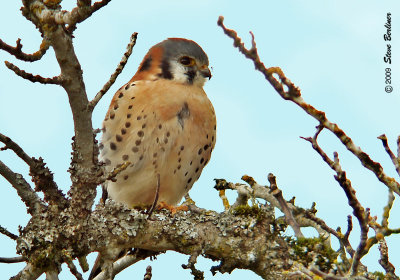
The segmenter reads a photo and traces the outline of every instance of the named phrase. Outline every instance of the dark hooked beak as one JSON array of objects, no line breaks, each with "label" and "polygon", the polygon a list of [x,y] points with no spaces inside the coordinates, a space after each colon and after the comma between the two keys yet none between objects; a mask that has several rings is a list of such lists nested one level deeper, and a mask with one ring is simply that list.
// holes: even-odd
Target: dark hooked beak
[{"label": "dark hooked beak", "polygon": [[211,72],[209,68],[205,68],[205,69],[200,70],[201,75],[205,78],[209,78],[209,80],[210,80],[212,76]]}]

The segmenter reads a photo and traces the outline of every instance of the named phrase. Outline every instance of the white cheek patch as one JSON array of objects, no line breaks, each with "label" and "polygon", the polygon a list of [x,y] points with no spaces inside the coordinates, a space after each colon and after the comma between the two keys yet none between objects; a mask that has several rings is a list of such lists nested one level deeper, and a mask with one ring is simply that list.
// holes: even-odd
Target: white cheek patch
[{"label": "white cheek patch", "polygon": [[173,80],[178,82],[181,83],[187,83],[188,79],[188,76],[184,73],[186,73],[186,68],[179,63],[174,61],[170,63],[170,72],[171,72],[173,76]]},{"label": "white cheek patch", "polygon": [[[187,74],[186,75],[187,70],[184,66],[179,63],[175,61],[171,61],[173,62],[170,62],[170,71],[172,74],[174,82],[175,81],[185,84],[189,83],[189,78]],[[197,71],[195,76],[193,80],[193,85],[199,86],[202,87],[206,81],[206,78],[205,78]]]}]

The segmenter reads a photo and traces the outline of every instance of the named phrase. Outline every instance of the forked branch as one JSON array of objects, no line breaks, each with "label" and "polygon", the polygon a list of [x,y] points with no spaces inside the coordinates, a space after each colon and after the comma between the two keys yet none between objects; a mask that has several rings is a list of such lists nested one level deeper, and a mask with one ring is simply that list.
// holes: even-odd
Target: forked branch
[{"label": "forked branch", "polygon": [[27,54],[22,51],[22,48],[21,39],[18,39],[16,43],[16,47],[11,46],[7,44],[0,39],[0,49],[2,49],[14,56],[18,59],[25,61],[32,62],[39,60],[40,60],[47,51],[49,49],[50,45],[47,40],[43,40],[40,46],[39,50],[32,54]]},{"label": "forked branch", "polygon": [[0,160],[0,174],[16,189],[18,194],[27,207],[28,213],[33,214],[38,213],[45,205],[38,196],[32,189],[28,183],[21,174],[15,173],[10,169]]},{"label": "forked branch", "polygon": [[282,70],[278,67],[273,67],[267,68],[261,60],[258,54],[254,37],[254,36],[251,32],[252,40],[252,47],[248,50],[238,35],[236,31],[226,28],[223,22],[225,20],[221,15],[218,20],[218,24],[223,30],[225,34],[234,40],[234,46],[247,58],[252,60],[255,66],[256,70],[260,71],[282,98],[292,101],[304,110],[308,114],[317,120],[321,126],[329,130],[342,142],[345,147],[359,159],[362,165],[373,172],[380,181],[397,194],[400,195],[400,184],[393,178],[386,175],[380,163],[372,160],[369,155],[364,152],[360,147],[356,146],[351,138],[347,136],[345,132],[336,124],[329,121],[323,111],[320,111],[304,101],[301,95],[300,89],[293,84],[284,74]]}]

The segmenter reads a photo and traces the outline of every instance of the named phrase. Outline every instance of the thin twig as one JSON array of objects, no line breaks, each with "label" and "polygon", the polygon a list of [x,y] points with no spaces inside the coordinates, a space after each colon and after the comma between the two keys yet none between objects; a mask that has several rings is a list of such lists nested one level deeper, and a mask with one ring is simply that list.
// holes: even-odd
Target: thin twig
[{"label": "thin twig", "polygon": [[33,214],[39,212],[41,208],[45,207],[45,205],[23,177],[21,174],[15,173],[11,170],[0,160],[0,174],[16,189],[18,194],[27,207],[28,213]]},{"label": "thin twig", "polygon": [[115,177],[127,168],[128,168],[131,163],[132,162],[127,161],[121,164],[118,164],[113,170],[101,178],[99,184],[100,184],[107,180],[111,180],[111,181],[115,180]]},{"label": "thin twig", "polygon": [[83,276],[82,275],[77,269],[75,265],[72,260],[66,260],[67,265],[70,271],[75,277],[78,280],[84,280]]},{"label": "thin twig", "polygon": [[24,61],[33,62],[41,59],[45,53],[46,53],[49,48],[50,45],[47,40],[43,39],[43,40],[38,51],[32,54],[27,54],[23,52],[22,53],[22,48],[21,39],[18,39],[16,43],[16,47],[13,47],[7,44],[0,39],[0,49],[2,49],[19,59]]},{"label": "thin twig", "polygon": [[152,267],[149,265],[148,267],[147,265],[146,272],[143,279],[146,280],[151,280],[152,276]]},{"label": "thin twig", "polygon": [[126,51],[123,56],[120,62],[114,72],[110,77],[106,84],[103,87],[96,95],[91,102],[89,102],[88,106],[89,110],[93,110],[102,97],[106,94],[109,89],[115,82],[117,78],[124,68],[129,58],[132,53],[132,49],[136,43],[136,41],[138,33],[136,32],[131,35],[131,36],[129,44],[127,46]]},{"label": "thin twig", "polygon": [[347,251],[348,253],[349,251],[350,256],[353,257],[355,252],[353,248],[351,246],[349,241],[349,237],[351,232],[353,228],[352,220],[352,216],[350,215],[348,215],[347,220],[348,224],[346,232],[342,240],[344,244]]},{"label": "thin twig", "polygon": [[268,180],[270,184],[271,192],[275,197],[278,201],[281,206],[282,212],[284,213],[287,224],[291,226],[293,228],[295,235],[298,239],[300,237],[304,237],[304,236],[301,231],[300,227],[294,218],[292,213],[282,195],[282,191],[277,187],[276,181],[276,177],[271,173],[269,173],[268,176]]},{"label": "thin twig", "polygon": [[45,78],[39,75],[34,75],[23,70],[22,70],[15,65],[7,61],[5,61],[6,67],[13,71],[13,72],[19,76],[32,82],[38,82],[44,84],[55,84],[60,85],[63,81],[62,77],[61,76],[57,76],[50,78]]},{"label": "thin twig", "polygon": [[[252,60],[256,69],[262,73],[266,79],[274,88],[280,96],[286,100],[290,100],[299,106],[308,114],[314,118],[325,128],[331,131],[342,142],[345,147],[359,159],[362,165],[373,172],[379,180],[400,196],[400,184],[393,178],[386,175],[380,163],[373,161],[360,147],[356,146],[351,138],[347,136],[343,130],[336,124],[331,122],[326,118],[326,114],[322,111],[320,111],[304,101],[301,95],[300,89],[295,86],[284,74],[282,70],[278,67],[274,67],[266,68],[262,61],[261,61],[257,51],[254,35],[250,33],[252,37],[252,47],[249,49],[246,48],[240,37],[238,37],[236,31],[226,28],[223,22],[224,19],[221,15],[218,20],[218,24],[223,30],[225,34],[234,40],[234,46],[247,58]],[[278,75],[279,81],[275,78],[274,75]]]},{"label": "thin twig", "polygon": [[10,232],[5,228],[1,226],[0,227],[0,233],[5,235],[13,240],[17,240],[18,236]]},{"label": "thin twig", "polygon": [[0,151],[9,149],[11,150],[26,163],[27,163],[30,168],[30,175],[32,176],[32,180],[35,184],[35,190],[44,192],[45,197],[45,201],[51,202],[54,204],[58,204],[58,206],[64,208],[68,206],[68,202],[61,190],[57,186],[54,180],[52,172],[49,169],[44,162],[42,158],[36,159],[28,155],[18,144],[13,141],[8,137],[0,133],[0,142],[2,142],[6,145],[0,149]]},{"label": "thin twig", "polygon": [[[126,268],[139,261],[146,259],[146,258],[158,255],[161,252],[155,252],[147,250],[136,250],[133,254],[129,254],[117,260],[112,266],[112,275],[116,275]],[[107,280],[105,271],[103,271],[97,275],[93,280]]]},{"label": "thin twig", "polygon": [[182,268],[185,269],[190,269],[191,273],[193,276],[195,280],[204,280],[204,272],[196,268],[195,265],[197,261],[198,253],[194,252],[189,258],[188,264],[182,264]]},{"label": "thin twig", "polygon": [[35,166],[35,162],[32,157],[31,157],[27,154],[25,152],[18,144],[11,140],[12,139],[0,133],[0,142],[4,143],[5,145],[4,147],[0,148],[0,151],[3,151],[9,149],[11,150],[26,163],[31,167]]},{"label": "thin twig", "polygon": [[378,237],[377,239],[377,236],[373,236],[369,238],[368,239],[366,243],[365,252],[365,254],[368,253],[368,252],[374,245],[379,243],[379,240],[382,237],[387,237],[393,234],[400,234],[400,228],[395,229],[385,228],[381,228],[379,232],[381,234],[379,239]]},{"label": "thin twig", "polygon": [[331,234],[335,236],[343,246],[350,255],[351,256],[355,255],[354,254],[354,250],[351,245],[348,239],[348,235],[346,239],[346,235],[343,237],[336,231],[328,226],[325,222],[325,221],[317,217],[312,213],[309,211],[305,211],[304,216],[309,219],[320,225],[322,229]]},{"label": "thin twig", "polygon": [[386,242],[385,239],[383,239],[379,241],[379,246],[380,256],[379,263],[385,270],[387,274],[387,276],[390,276],[390,279],[399,279],[395,274],[395,268],[391,262],[389,260],[388,247]]},{"label": "thin twig", "polygon": [[353,208],[353,213],[357,219],[359,223],[361,229],[361,233],[360,242],[358,247],[353,257],[352,270],[352,275],[356,274],[357,270],[360,260],[365,253],[368,229],[368,214],[364,210],[361,204],[358,200],[356,196],[356,192],[353,188],[349,179],[347,179],[345,170],[344,172],[340,165],[338,155],[335,151],[334,156],[334,160],[331,160],[322,149],[317,142],[317,138],[323,128],[321,125],[319,125],[315,134],[311,139],[311,137],[305,138],[303,137],[301,138],[311,143],[313,148],[321,157],[336,173],[334,177],[339,184],[342,188],[347,196],[349,205]]},{"label": "thin twig", "polygon": [[[357,275],[358,271],[358,268],[360,264],[361,258],[367,253],[366,248],[368,236],[368,232],[369,228],[368,223],[364,224],[360,223],[361,231],[360,237],[360,241],[358,246],[353,257],[353,260],[351,268],[351,275],[353,276]],[[364,213],[365,220],[368,221],[370,215],[368,207]]]},{"label": "thin twig", "polygon": [[396,170],[399,175],[400,175],[400,162],[399,160],[394,154],[391,150],[388,144],[388,140],[385,134],[382,134],[377,138],[381,140],[383,145],[385,149],[385,150],[391,159],[393,164],[394,164]]},{"label": "thin twig", "polygon": [[[313,267],[309,270],[313,273],[321,277],[326,280],[347,280],[350,278],[346,277],[336,276],[334,275],[325,273],[321,271],[318,268],[314,267]],[[369,279],[361,276],[351,277],[352,280],[367,280]]]},{"label": "thin twig", "polygon": [[26,261],[26,258],[21,256],[17,257],[8,258],[0,257],[0,263],[17,263]]},{"label": "thin twig", "polygon": [[348,223],[348,226],[346,232],[344,236],[347,240],[348,239],[351,232],[353,228],[352,217],[351,215],[348,215],[347,219]]},{"label": "thin twig", "polygon": [[384,208],[384,210],[382,216],[382,221],[381,223],[382,227],[387,228],[388,228],[389,223],[388,221],[390,214],[390,212],[392,208],[395,198],[395,197],[392,191],[390,190],[388,190],[388,200],[387,204]]},{"label": "thin twig", "polygon": [[400,160],[400,134],[397,139],[397,158],[399,158]]}]

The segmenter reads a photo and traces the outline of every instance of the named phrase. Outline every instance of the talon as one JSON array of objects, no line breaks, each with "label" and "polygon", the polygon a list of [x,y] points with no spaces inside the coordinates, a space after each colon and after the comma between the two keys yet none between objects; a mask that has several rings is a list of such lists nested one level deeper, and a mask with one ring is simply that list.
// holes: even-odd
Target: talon
[{"label": "talon", "polygon": [[162,201],[160,203],[157,208],[158,210],[165,209],[169,210],[170,211],[172,215],[174,215],[179,211],[188,211],[189,209],[187,205],[173,206],[166,203]]}]

